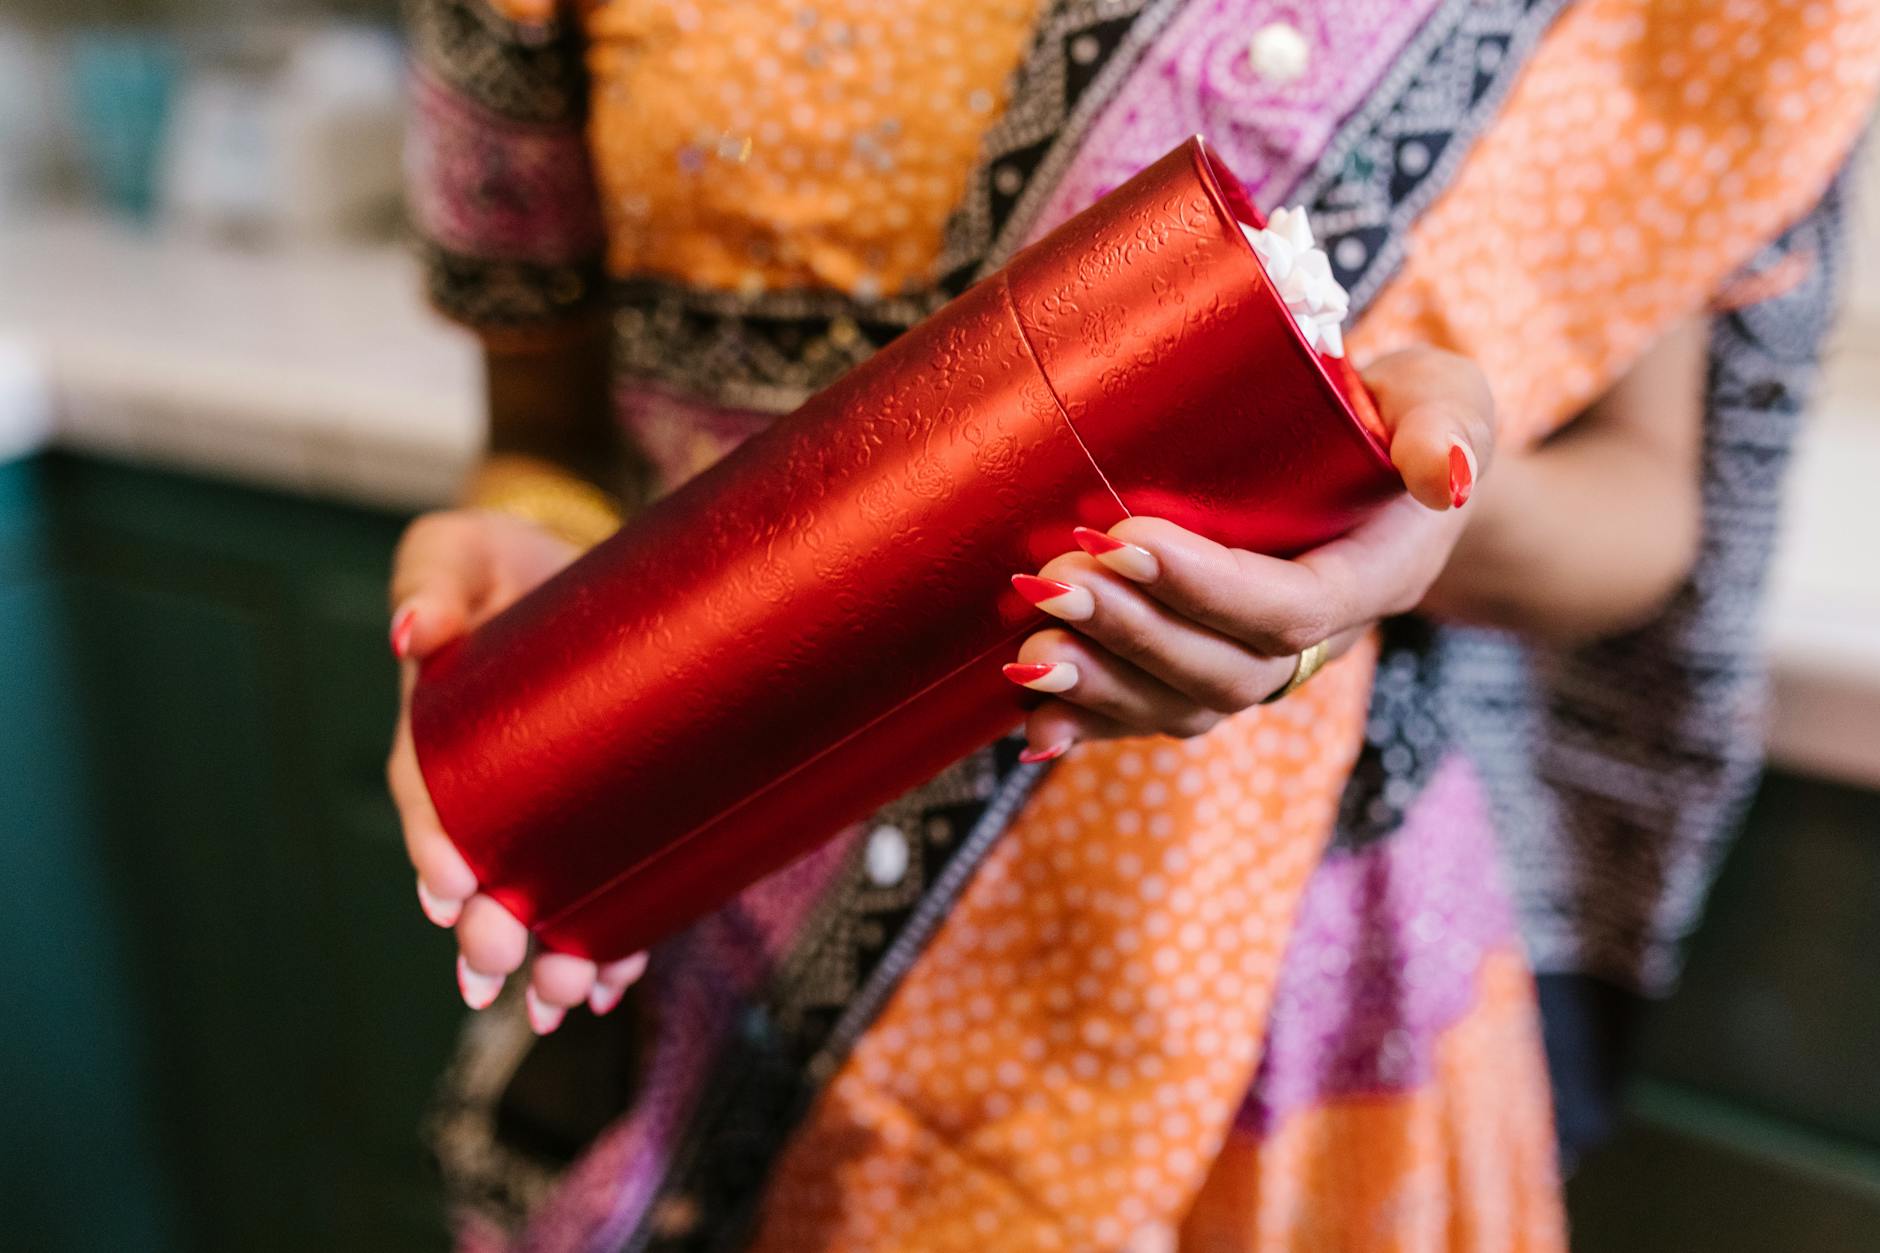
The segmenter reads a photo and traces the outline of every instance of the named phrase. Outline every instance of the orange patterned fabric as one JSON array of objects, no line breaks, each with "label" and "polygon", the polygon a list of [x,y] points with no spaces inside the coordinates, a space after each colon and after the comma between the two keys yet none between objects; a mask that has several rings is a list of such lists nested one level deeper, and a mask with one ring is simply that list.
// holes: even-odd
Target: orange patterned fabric
[{"label": "orange patterned fabric", "polygon": [[831,1085],[773,1175],[758,1249],[780,1253],[817,1249],[1113,1249],[1180,1212],[1204,1175],[1249,1079],[1294,909],[1328,834],[1341,784],[1356,754],[1370,671],[1369,655],[1354,655],[1328,668],[1294,698],[1190,741],[1136,740],[1080,746],[1055,770],[982,868],[915,971]]},{"label": "orange patterned fabric", "polygon": [[[1555,1249],[1563,1246],[1542,1064],[1525,980],[1513,955],[1484,974],[1485,1008],[1453,1035],[1436,1082],[1406,1098],[1309,1110],[1262,1143],[1235,1142],[1218,1158],[1233,1110],[1248,1087],[1291,916],[1326,838],[1367,707],[1370,659],[1360,656],[1332,669],[1287,704],[1246,713],[1187,744],[1140,741],[1080,747],[1046,782],[796,1135],[770,1185],[760,1249],[1162,1248],[1199,1193],[1190,1247],[1240,1249]],[[1701,307],[1723,278],[1816,199],[1852,143],[1880,75],[1880,11],[1863,0],[1581,0],[1548,33],[1491,131],[1413,233],[1411,257],[1353,337],[1368,352],[1423,339],[1479,359],[1519,439],[1561,423],[1636,360],[1672,321]]]},{"label": "orange patterned fabric", "polygon": [[547,23],[558,16],[566,4],[566,0],[488,0],[492,9],[505,19],[523,25],[539,25]]},{"label": "orange patterned fabric", "polygon": [[1197,1253],[1284,1253],[1301,1249],[1358,1250],[1392,1253],[1545,1253],[1565,1249],[1563,1220],[1553,1158],[1551,1118],[1532,982],[1518,952],[1491,953],[1479,973],[1476,1008],[1445,1033],[1437,1048],[1436,1072],[1426,1086],[1408,1093],[1342,1098],[1290,1117],[1267,1139],[1231,1135],[1181,1228],[1179,1248]]},{"label": "orange patterned fabric", "polygon": [[[748,0],[735,4],[587,3],[585,21],[594,91],[590,129],[614,275],[654,274],[751,296],[767,290],[832,288],[866,298],[927,282],[949,212],[960,200],[986,128],[1005,109],[1010,80],[1035,26],[1037,0],[824,0],[810,7],[794,0]],[[709,39],[691,35],[708,24]]]},{"label": "orange patterned fabric", "polygon": [[1699,311],[1729,275],[1818,200],[1863,126],[1880,77],[1880,5],[1861,0],[1585,0],[1569,7],[1523,74],[1501,118],[1476,146],[1458,179],[1414,227],[1406,266],[1378,298],[1353,340],[1361,351],[1375,352],[1418,341],[1447,345],[1476,359],[1488,375],[1507,431],[1518,441],[1550,430],[1593,400],[1675,320]]}]

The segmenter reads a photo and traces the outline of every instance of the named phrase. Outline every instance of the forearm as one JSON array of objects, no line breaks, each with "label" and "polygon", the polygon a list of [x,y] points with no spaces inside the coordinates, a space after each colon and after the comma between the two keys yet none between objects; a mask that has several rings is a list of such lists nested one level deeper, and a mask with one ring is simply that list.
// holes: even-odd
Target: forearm
[{"label": "forearm", "polygon": [[1695,320],[1673,331],[1574,424],[1542,446],[1503,456],[1487,475],[1471,508],[1475,516],[1422,609],[1431,615],[1512,629],[1543,638],[1578,640],[1614,634],[1648,622],[1680,587],[1696,557],[1701,527],[1700,463],[1705,342],[1702,323]]},{"label": "forearm", "polygon": [[591,482],[618,490],[620,450],[611,408],[607,328],[604,318],[596,314],[566,334],[537,342],[490,344],[484,348],[485,379],[488,411],[488,453],[520,455],[552,462]]},{"label": "forearm", "polygon": [[1650,621],[1681,584],[1695,556],[1700,524],[1696,482],[1612,440],[1579,440],[1504,459],[1484,486],[1477,513],[1423,607],[1435,616],[1500,627],[1555,640],[1581,640],[1614,634]]},{"label": "forearm", "polygon": [[605,322],[597,316],[573,333],[544,340],[486,345],[484,351],[489,423],[487,456],[464,488],[463,503],[522,517],[584,549],[615,531],[625,513],[645,499],[645,466],[619,436],[611,399],[611,376]]}]

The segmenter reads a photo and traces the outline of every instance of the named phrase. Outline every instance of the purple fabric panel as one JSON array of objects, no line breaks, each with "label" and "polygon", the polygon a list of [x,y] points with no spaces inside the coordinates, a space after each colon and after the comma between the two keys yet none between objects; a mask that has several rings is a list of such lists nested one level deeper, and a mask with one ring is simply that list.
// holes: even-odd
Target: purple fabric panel
[{"label": "purple fabric panel", "polygon": [[597,256],[603,248],[602,222],[583,129],[579,123],[531,123],[505,118],[486,110],[422,70],[414,71],[406,154],[408,191],[414,225],[426,239],[453,252],[481,259],[566,264]]},{"label": "purple fabric panel", "polygon": [[1242,1131],[1264,1136],[1292,1112],[1336,1096],[1407,1091],[1429,1079],[1439,1037],[1473,1007],[1479,970],[1491,949],[1519,947],[1482,786],[1466,759],[1453,755],[1437,772],[1397,832],[1360,852],[1330,855],[1308,884],[1275,992],[1264,1057],[1235,1125]]},{"label": "purple fabric panel", "polygon": [[561,1253],[618,1248],[636,1227],[655,1196],[719,1054],[721,1042],[839,872],[853,845],[854,835],[834,841],[748,888],[737,900],[657,949],[650,967],[651,998],[660,1008],[641,1088],[644,1095],[590,1147],[536,1213],[518,1246],[534,1253]]},{"label": "purple fabric panel", "polygon": [[[1191,134],[1202,133],[1265,209],[1290,191],[1318,158],[1341,121],[1362,103],[1408,40],[1436,6],[1438,0],[1197,0],[1170,23],[1093,125],[1080,150],[1034,223],[1033,238],[1088,206]],[[1303,36],[1309,50],[1302,76],[1278,85],[1256,75],[1248,54],[1254,33],[1275,22],[1291,26]]]}]

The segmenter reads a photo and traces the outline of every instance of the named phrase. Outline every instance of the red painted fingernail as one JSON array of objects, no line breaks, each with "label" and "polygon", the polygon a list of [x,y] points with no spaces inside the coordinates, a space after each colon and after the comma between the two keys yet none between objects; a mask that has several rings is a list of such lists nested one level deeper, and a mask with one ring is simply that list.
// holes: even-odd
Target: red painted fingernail
[{"label": "red painted fingernail", "polygon": [[1124,542],[1097,530],[1083,526],[1077,526],[1073,532],[1074,539],[1083,550],[1091,555],[1096,556],[1130,546]]},{"label": "red painted fingernail", "polygon": [[393,615],[390,626],[390,642],[392,651],[396,659],[402,661],[408,658],[415,616],[414,610],[410,606],[402,607]]},{"label": "red painted fingernail", "polygon": [[1062,740],[1050,746],[1040,749],[1028,747],[1019,753],[1019,762],[1029,764],[1052,761],[1064,755],[1072,745],[1071,740]]},{"label": "red painted fingernail", "polygon": [[1094,612],[1094,599],[1088,590],[1069,583],[1029,574],[1012,575],[1011,584],[1027,601],[1044,611],[1065,620],[1078,621],[1090,618]]},{"label": "red painted fingernail", "polygon": [[1052,693],[1067,691],[1078,682],[1079,672],[1074,664],[1066,662],[1053,663],[1010,663],[1003,666],[1002,673],[1010,682],[1038,691]]},{"label": "red painted fingernail", "polygon": [[1146,549],[1126,542],[1090,528],[1079,526],[1073,532],[1074,539],[1081,548],[1109,568],[1133,581],[1142,582],[1152,581],[1159,573],[1159,565],[1155,556]]},{"label": "red painted fingernail", "polygon": [[1473,489],[1475,476],[1473,462],[1467,450],[1459,443],[1451,443],[1448,462],[1450,495],[1452,507],[1460,508],[1468,501]]}]

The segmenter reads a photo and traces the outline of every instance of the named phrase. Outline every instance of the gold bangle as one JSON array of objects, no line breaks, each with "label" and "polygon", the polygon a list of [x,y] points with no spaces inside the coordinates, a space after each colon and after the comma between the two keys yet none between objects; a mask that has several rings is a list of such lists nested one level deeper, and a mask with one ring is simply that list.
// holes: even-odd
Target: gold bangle
[{"label": "gold bangle", "polygon": [[465,498],[465,503],[529,521],[581,548],[590,548],[614,533],[623,521],[623,509],[613,496],[553,464],[533,457],[502,455],[489,460],[475,472]]},{"label": "gold bangle", "polygon": [[1320,641],[1301,652],[1296,659],[1293,672],[1286,684],[1259,703],[1265,705],[1275,703],[1295,692],[1323,668],[1329,657],[1329,645],[1327,641]]}]

